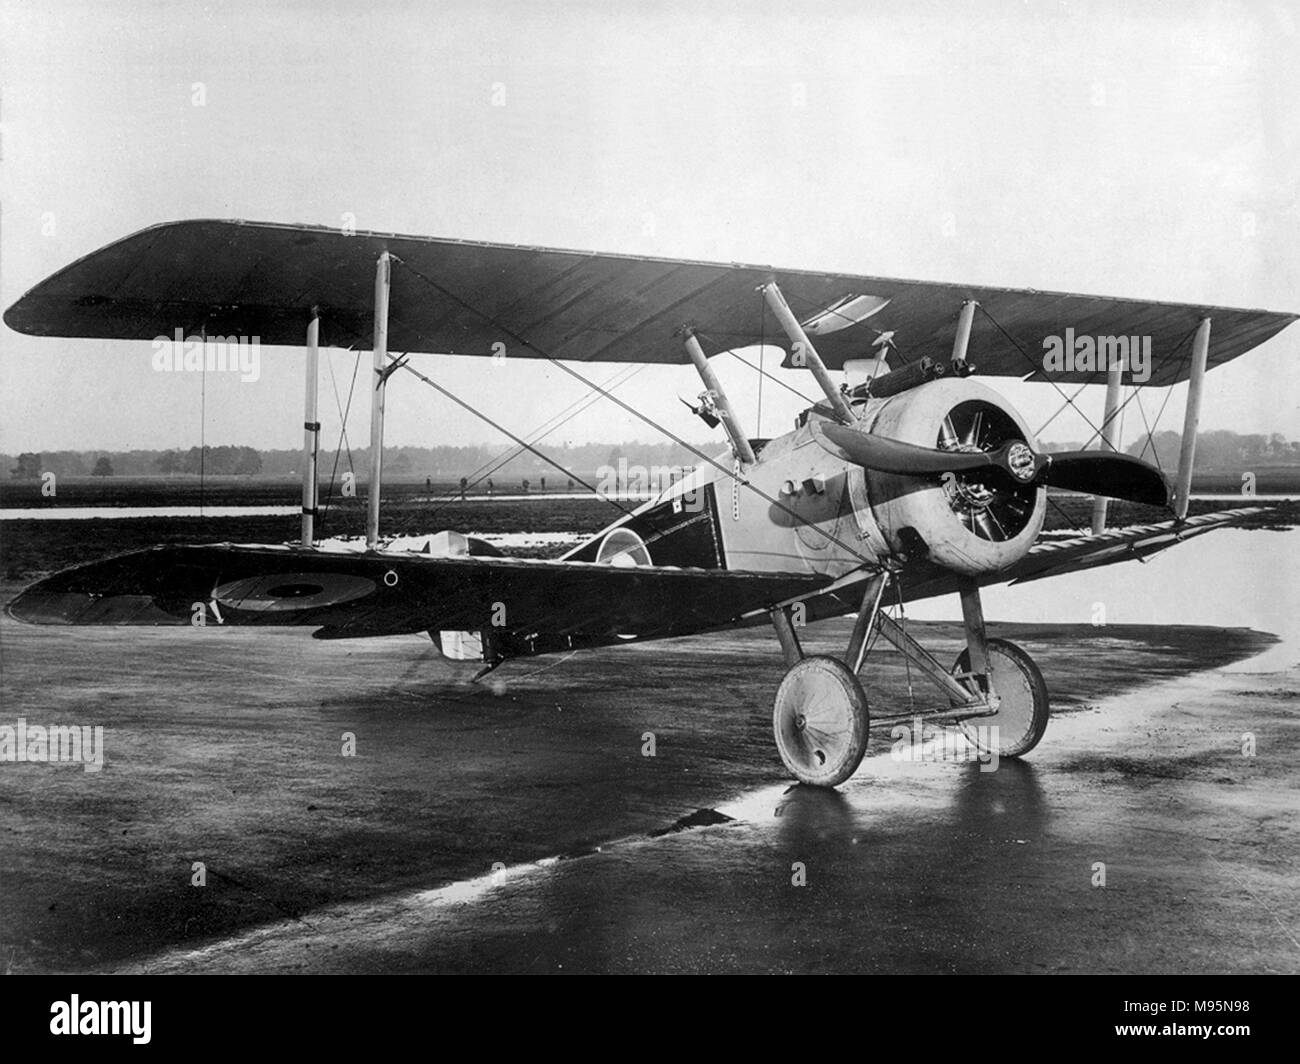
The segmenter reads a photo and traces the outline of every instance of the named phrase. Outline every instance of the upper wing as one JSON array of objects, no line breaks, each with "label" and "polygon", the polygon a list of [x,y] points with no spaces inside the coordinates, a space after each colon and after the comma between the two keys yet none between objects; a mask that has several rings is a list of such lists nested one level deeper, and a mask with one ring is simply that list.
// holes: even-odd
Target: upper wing
[{"label": "upper wing", "polygon": [[654,638],[688,634],[723,625],[749,613],[812,591],[831,582],[826,577],[661,567],[619,567],[603,564],[475,557],[436,557],[413,554],[342,554],[290,547],[221,545],[165,546],[130,553],[59,572],[25,589],[9,606],[11,616],[27,623],[65,625],[304,625],[319,627],[317,638],[387,635],[435,630],[491,630],[524,646],[539,637],[546,646],[589,645],[621,638]]},{"label": "upper wing", "polygon": [[[1209,365],[1223,364],[1267,340],[1297,318],[1292,314],[786,269],[559,250],[263,223],[199,220],[163,224],[136,233],[76,261],[26,293],[3,317],[11,329],[36,335],[150,340],[176,332],[255,338],[265,345],[302,346],[311,307],[321,308],[325,342],[367,344],[371,335],[374,265],[379,252],[389,250],[399,261],[393,271],[388,342],[392,351],[488,355],[503,342],[512,357],[621,362],[687,363],[678,331],[686,324],[703,331],[710,352],[784,340],[755,287],[775,278],[797,315],[807,323],[824,362],[835,370],[847,359],[867,357],[878,331],[892,331],[905,357],[949,352],[962,301],[975,299],[1014,341],[1010,344],[983,314],[976,317],[971,356],[981,374],[1024,378],[1040,369],[1044,339],[1072,326],[1079,336],[1151,336],[1154,369],[1149,384],[1166,385],[1187,378],[1186,360],[1170,357],[1208,313],[1214,320]],[[1104,380],[1106,370],[1052,374],[1058,382]],[[864,323],[851,324],[851,307],[887,303]]]}]

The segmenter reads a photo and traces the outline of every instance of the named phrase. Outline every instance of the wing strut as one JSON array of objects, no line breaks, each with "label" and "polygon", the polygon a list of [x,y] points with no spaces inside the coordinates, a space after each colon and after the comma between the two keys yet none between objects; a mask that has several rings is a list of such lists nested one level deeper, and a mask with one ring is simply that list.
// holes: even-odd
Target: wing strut
[{"label": "wing strut", "polygon": [[751,465],[756,461],[756,457],[742,428],[735,416],[732,407],[699,342],[694,329],[686,328],[684,339],[684,345],[716,407],[717,411],[737,456],[744,465]]},{"label": "wing strut", "polygon": [[317,458],[321,425],[318,418],[319,308],[313,306],[311,319],[307,327],[307,352],[305,381],[303,475],[302,490],[301,543],[304,548],[314,547],[314,520],[317,513],[318,493]]},{"label": "wing strut", "polygon": [[367,503],[366,548],[370,551],[377,550],[378,544],[386,383],[390,373],[387,356],[389,300],[391,277],[391,255],[386,249],[379,255],[376,266],[374,312],[373,349],[373,365],[375,376],[372,394],[370,444],[369,481]]},{"label": "wing strut", "polygon": [[977,301],[968,299],[963,302],[960,312],[951,360],[953,372],[960,376],[964,375],[964,371],[975,312],[979,305]]},{"label": "wing strut", "polygon": [[787,334],[793,346],[792,357],[796,366],[807,365],[823,391],[837,419],[846,424],[853,424],[857,420],[845,398],[834,384],[822,360],[789,306],[775,281],[771,281],[759,288],[767,303]]},{"label": "wing strut", "polygon": [[1188,510],[1204,379],[1207,365],[1211,318],[1207,316],[1202,319],[1194,337],[1184,422],[1175,488],[1175,517],[1181,520],[1187,516]]}]

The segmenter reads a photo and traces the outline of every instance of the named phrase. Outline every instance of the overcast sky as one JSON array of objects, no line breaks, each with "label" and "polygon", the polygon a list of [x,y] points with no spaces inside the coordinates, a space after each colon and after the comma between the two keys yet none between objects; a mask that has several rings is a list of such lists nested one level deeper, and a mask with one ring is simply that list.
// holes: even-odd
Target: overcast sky
[{"label": "overcast sky", "polygon": [[[212,216],[341,226],[351,215],[360,229],[1300,311],[1300,36],[1290,3],[653,3],[216,3],[0,2],[0,303],[7,307],[48,274],[104,244],[159,221]],[[154,373],[150,343],[41,340],[0,328],[0,451],[189,446],[199,442],[199,375]],[[1300,324],[1210,377],[1201,427],[1300,435]],[[300,446],[302,352],[267,348],[257,383],[208,377],[207,442]],[[421,357],[421,369],[522,433],[582,396],[581,386],[541,363],[491,373],[483,360]],[[505,442],[490,429],[404,374],[389,388],[389,443]],[[700,390],[690,367],[648,367],[618,392],[688,439],[708,434],[675,400]],[[551,442],[659,438],[651,428],[603,402],[553,436]],[[732,358],[716,365],[747,425],[755,425],[755,375]],[[992,382],[1038,426],[1060,402],[1051,388]],[[801,402],[767,384],[761,435],[784,431]],[[338,424],[329,373],[323,372],[324,443],[333,447]],[[1080,439],[1088,432],[1070,415],[1052,424],[1046,440]],[[354,356],[335,351],[330,361],[345,388]],[[1177,389],[1161,427],[1180,428],[1182,388]],[[354,440],[365,439],[368,413],[359,402],[350,424]],[[809,394],[807,373],[778,371]],[[1082,400],[1099,416],[1100,388]]]}]

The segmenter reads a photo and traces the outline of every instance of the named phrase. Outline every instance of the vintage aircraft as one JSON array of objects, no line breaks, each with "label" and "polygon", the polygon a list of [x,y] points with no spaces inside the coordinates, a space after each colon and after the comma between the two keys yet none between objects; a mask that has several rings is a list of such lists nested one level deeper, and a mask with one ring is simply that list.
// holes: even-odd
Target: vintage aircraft
[{"label": "vintage aircraft", "polygon": [[[257,337],[261,344],[307,347],[302,538],[298,544],[167,546],[126,554],[56,573],[21,592],[8,609],[21,622],[68,625],[191,625],[197,614],[224,625],[312,625],[321,640],[428,632],[443,654],[495,664],[516,657],[772,622],[788,667],[774,702],[775,741],[788,771],[805,783],[832,787],[853,775],[865,752],[869,730],[899,716],[871,719],[859,675],[877,634],[893,644],[940,692],[930,720],[957,723],[1010,757],[1035,747],[1048,721],[1048,692],[1037,666],[1020,647],[985,635],[980,587],[1031,580],[1145,556],[1249,514],[1237,509],[1187,516],[1204,373],[1271,338],[1297,317],[1290,314],[524,247],[236,221],[185,221],[148,228],[82,258],[39,284],[4,314],[10,328],[33,335],[143,340],[183,333]],[[547,360],[582,381],[581,362],[692,363],[705,383],[699,413],[726,431],[730,452],[702,458],[698,470],[556,561],[513,559],[459,535],[439,535],[421,552],[384,549],[378,536],[384,405],[388,378],[417,352]],[[341,338],[374,340],[366,549],[327,551],[316,544],[317,364],[321,323]],[[1045,341],[1069,326],[1080,336],[1150,338],[1150,386],[1189,382],[1178,471],[1172,492],[1160,470],[1116,450],[1120,389],[1134,377],[1122,358],[1048,373],[1041,358]],[[788,367],[805,367],[824,394],[784,437],[748,439],[709,363],[711,354],[778,341]],[[1068,384],[1107,383],[1100,450],[1043,454],[1022,416],[970,373]],[[1173,508],[1172,520],[1107,531],[1102,501],[1091,535],[1040,539],[1049,487]],[[968,647],[951,666],[934,659],[883,607],[945,593],[959,595]],[[803,656],[799,625],[847,613],[857,615],[844,657]],[[859,379],[837,386],[831,371]]]}]

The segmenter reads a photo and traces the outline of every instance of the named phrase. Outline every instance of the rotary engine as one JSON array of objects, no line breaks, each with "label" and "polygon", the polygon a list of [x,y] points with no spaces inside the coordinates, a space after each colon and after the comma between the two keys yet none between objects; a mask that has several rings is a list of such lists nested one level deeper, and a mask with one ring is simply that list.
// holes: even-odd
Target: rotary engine
[{"label": "rotary engine", "polygon": [[864,469],[864,477],[849,479],[859,489],[853,501],[863,539],[880,556],[891,555],[912,561],[929,560],[969,576],[1001,570],[1026,554],[1042,527],[1048,486],[1154,506],[1168,506],[1170,490],[1160,470],[1138,459],[1112,451],[1035,452],[1027,424],[995,391],[959,376],[908,384],[884,398],[869,398],[858,421],[843,425],[822,417],[809,423],[814,437],[829,454]]},{"label": "rotary engine", "polygon": [[970,379],[945,378],[868,405],[858,430],[887,440],[954,455],[984,456],[1008,451],[1011,464],[1019,463],[1022,475],[1008,475],[997,465],[913,475],[868,467],[864,469],[870,518],[890,552],[914,560],[928,559],[969,576],[999,570],[1018,560],[1033,544],[1041,528],[1046,508],[1046,488],[1032,479],[1036,472],[1031,432],[1022,417],[992,390]]}]

